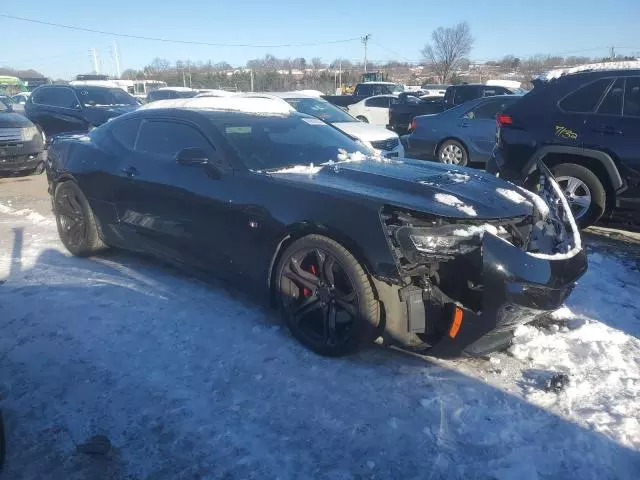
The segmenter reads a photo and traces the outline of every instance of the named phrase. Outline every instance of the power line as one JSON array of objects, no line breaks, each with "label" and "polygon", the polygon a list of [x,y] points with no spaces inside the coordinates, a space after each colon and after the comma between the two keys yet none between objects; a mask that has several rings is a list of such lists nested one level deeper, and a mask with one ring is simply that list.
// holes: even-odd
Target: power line
[{"label": "power line", "polygon": [[218,43],[195,41],[142,36],[138,35],[112,32],[82,27],[43,21],[35,19],[28,18],[4,14],[0,14],[0,17],[37,24],[73,30],[133,39],[182,44],[197,45],[219,47],[239,47],[262,48],[275,48],[315,46],[346,43],[360,40],[360,36],[346,39],[330,41],[305,43],[275,44],[271,45],[249,44],[236,44]]}]

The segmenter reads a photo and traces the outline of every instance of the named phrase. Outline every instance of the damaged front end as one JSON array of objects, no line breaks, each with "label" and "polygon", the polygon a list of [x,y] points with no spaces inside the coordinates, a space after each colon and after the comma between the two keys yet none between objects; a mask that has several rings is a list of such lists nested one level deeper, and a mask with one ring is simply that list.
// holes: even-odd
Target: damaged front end
[{"label": "damaged front end", "polygon": [[[443,357],[454,357],[462,354],[481,355],[504,348],[511,342],[515,328],[561,306],[587,268],[587,259],[581,245],[580,235],[566,200],[550,173],[543,165],[540,169],[539,195],[521,190],[522,200],[532,204],[531,216],[483,221],[438,218],[388,207],[381,214],[383,225],[403,279],[403,286],[394,288],[377,285],[386,308],[386,332],[394,340],[406,345],[428,349],[427,354]],[[385,302],[388,295],[399,296],[400,302]]]}]

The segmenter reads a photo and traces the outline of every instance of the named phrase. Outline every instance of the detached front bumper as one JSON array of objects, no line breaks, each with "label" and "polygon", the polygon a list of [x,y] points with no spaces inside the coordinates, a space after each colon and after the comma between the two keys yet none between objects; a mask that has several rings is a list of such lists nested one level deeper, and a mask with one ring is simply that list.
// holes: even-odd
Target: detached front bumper
[{"label": "detached front bumper", "polygon": [[[473,355],[480,355],[501,349],[508,345],[517,326],[534,320],[542,314],[558,309],[573,290],[576,281],[583,275],[587,268],[587,257],[583,250],[568,259],[549,260],[536,258],[517,248],[500,238],[490,234],[485,234],[482,245],[484,289],[482,311],[474,312],[448,298],[457,307],[458,315],[454,315],[443,336],[432,348],[429,353],[435,356],[452,357],[467,353]],[[440,296],[440,300],[448,300],[444,294],[437,292],[435,296]]]}]

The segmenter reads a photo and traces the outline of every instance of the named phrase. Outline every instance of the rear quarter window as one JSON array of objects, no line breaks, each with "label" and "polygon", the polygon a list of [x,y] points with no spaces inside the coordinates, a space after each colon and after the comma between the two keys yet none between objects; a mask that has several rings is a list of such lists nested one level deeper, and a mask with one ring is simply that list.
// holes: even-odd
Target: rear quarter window
[{"label": "rear quarter window", "polygon": [[596,80],[590,83],[581,86],[560,100],[558,104],[561,110],[572,113],[590,113],[594,112],[608,88],[613,81],[610,77]]}]

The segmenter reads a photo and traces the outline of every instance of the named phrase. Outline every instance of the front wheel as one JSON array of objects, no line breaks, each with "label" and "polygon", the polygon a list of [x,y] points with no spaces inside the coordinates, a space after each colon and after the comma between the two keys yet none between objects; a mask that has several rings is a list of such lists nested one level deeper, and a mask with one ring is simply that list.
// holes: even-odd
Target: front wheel
[{"label": "front wheel", "polygon": [[319,354],[334,357],[341,356],[355,351],[367,342],[372,342],[377,335],[380,315],[379,308],[369,277],[357,260],[340,244],[326,237],[318,235],[308,235],[296,241],[284,251],[278,263],[275,281],[276,296],[287,326],[294,337],[304,345]]},{"label": "front wheel", "polygon": [[72,255],[84,257],[91,255],[106,247],[99,235],[95,218],[92,210],[86,198],[78,186],[73,181],[66,181],[55,188],[53,204],[57,227],[60,239]]},{"label": "front wheel", "polygon": [[604,187],[598,177],[589,169],[580,165],[574,164],[559,164],[550,169],[567,199],[577,224],[581,229],[585,228],[597,222],[604,213],[606,206],[606,192]]},{"label": "front wheel", "polygon": [[446,140],[439,148],[437,154],[437,159],[442,163],[460,166],[467,166],[468,160],[466,150],[462,144],[455,140]]}]

